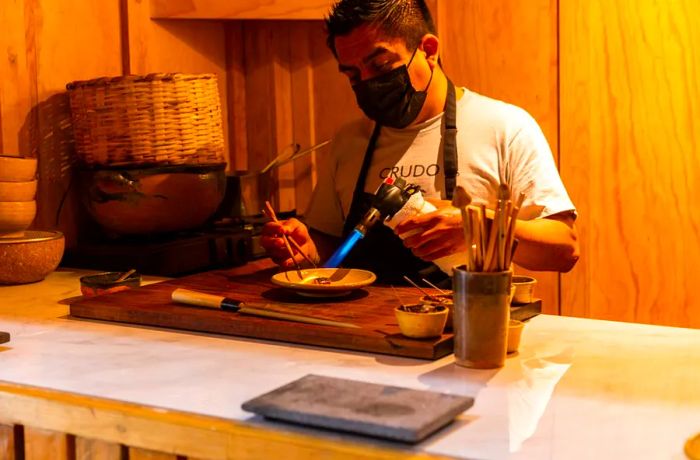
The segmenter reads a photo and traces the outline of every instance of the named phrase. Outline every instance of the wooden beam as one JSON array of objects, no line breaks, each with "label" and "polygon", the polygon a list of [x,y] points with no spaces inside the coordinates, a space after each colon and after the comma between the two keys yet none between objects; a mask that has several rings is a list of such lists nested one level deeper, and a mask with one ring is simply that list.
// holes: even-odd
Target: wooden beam
[{"label": "wooden beam", "polygon": [[[22,385],[0,381],[0,424],[31,426],[31,440],[42,436],[61,453],[65,442],[42,429],[63,433],[170,454],[209,459],[229,459],[252,460],[262,458],[278,458],[280,452],[284,452],[284,457],[291,460],[321,457],[328,460],[353,460],[358,458],[383,460],[394,459],[430,459],[445,458],[421,453],[404,446],[392,448],[379,447],[371,442],[345,441],[321,434],[317,437],[282,429],[250,425],[239,421],[176,411]],[[55,455],[42,458],[63,458]],[[36,447],[44,449],[45,443]]]},{"label": "wooden beam", "polygon": [[237,1],[205,0],[151,0],[151,18],[189,19],[321,19],[325,16],[335,0],[259,0]]}]

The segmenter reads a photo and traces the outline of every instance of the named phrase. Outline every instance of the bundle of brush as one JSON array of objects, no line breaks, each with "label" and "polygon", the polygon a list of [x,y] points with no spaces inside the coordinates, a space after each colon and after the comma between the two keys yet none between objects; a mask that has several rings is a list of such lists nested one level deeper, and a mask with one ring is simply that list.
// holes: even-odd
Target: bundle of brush
[{"label": "bundle of brush", "polygon": [[511,193],[509,188],[503,181],[499,186],[497,203],[494,212],[493,219],[489,220],[486,215],[486,206],[482,204],[477,207],[471,206],[471,198],[467,191],[461,186],[456,187],[452,205],[461,211],[465,239],[467,245],[467,253],[466,270],[472,272],[499,272],[509,270],[514,252],[517,246],[517,241],[514,237],[514,233],[517,217],[524,200],[525,196],[522,192],[515,203],[511,200]]}]

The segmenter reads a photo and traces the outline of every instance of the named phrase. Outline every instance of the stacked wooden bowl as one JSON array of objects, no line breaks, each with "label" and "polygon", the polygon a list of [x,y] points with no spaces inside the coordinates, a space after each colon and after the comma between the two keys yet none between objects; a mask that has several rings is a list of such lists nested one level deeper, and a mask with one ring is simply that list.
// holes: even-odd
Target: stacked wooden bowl
[{"label": "stacked wooden bowl", "polygon": [[36,200],[37,182],[36,178],[37,162],[36,158],[27,158],[16,156],[0,156],[0,262],[0,284],[19,284],[40,281],[57,267],[62,257],[64,248],[64,239],[61,232],[38,231],[27,231],[34,220],[36,213]]},{"label": "stacked wooden bowl", "polygon": [[7,156],[0,156],[0,237],[10,237],[23,236],[23,232],[32,224],[36,214],[36,203],[35,199],[37,187],[36,174],[37,160],[33,158],[27,158]]}]

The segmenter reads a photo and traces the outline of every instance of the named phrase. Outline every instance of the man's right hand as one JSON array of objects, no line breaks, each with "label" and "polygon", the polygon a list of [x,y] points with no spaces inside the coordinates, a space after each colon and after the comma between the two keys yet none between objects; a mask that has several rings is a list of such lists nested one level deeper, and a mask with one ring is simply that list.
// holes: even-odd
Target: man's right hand
[{"label": "man's right hand", "polygon": [[307,227],[297,219],[291,217],[291,219],[275,222],[268,222],[263,226],[261,238],[261,244],[273,261],[284,268],[291,269],[295,267],[294,261],[301,265],[305,264],[306,260],[292,244],[291,247],[294,253],[294,260],[290,256],[282,236],[286,234],[289,239],[293,239],[310,259],[317,263],[320,260],[316,246],[311,238]]}]

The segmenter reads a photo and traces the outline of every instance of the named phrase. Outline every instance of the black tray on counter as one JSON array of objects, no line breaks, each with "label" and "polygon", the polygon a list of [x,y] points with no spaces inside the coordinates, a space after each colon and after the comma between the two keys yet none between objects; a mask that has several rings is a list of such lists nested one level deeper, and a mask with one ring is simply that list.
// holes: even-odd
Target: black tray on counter
[{"label": "black tray on counter", "polygon": [[512,319],[522,321],[526,321],[537,315],[541,313],[542,309],[542,302],[539,298],[532,302],[532,303],[516,305],[511,305],[511,310],[510,314]]}]

